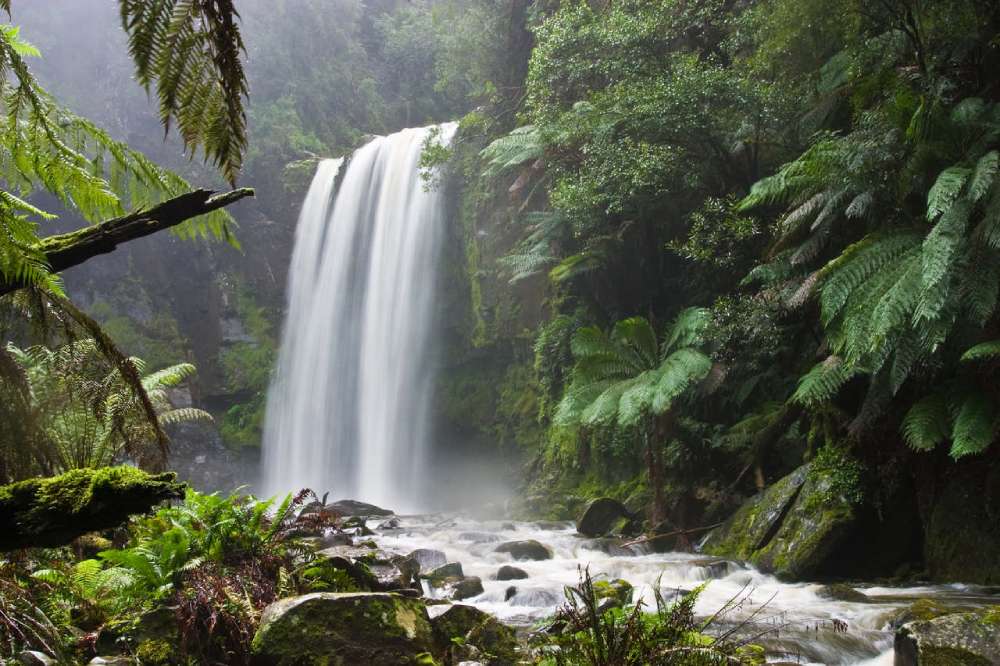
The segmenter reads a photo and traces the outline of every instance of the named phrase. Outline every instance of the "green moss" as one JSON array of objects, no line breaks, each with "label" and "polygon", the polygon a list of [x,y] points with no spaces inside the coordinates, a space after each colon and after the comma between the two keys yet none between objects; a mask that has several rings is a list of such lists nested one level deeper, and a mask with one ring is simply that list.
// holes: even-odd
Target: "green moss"
[{"label": "green moss", "polygon": [[31,479],[0,488],[0,550],[22,547],[62,545],[86,533],[118,526],[131,515],[145,512],[163,500],[183,497],[184,485],[176,483],[175,474],[150,475],[133,467],[114,467],[108,468],[75,470],[59,476],[42,479]]},{"label": "green moss", "polygon": [[959,648],[943,647],[932,647],[921,650],[919,663],[923,666],[991,666],[993,662],[982,657],[970,653]]},{"label": "green moss", "polygon": [[159,666],[172,663],[172,655],[175,653],[174,646],[167,642],[162,640],[143,640],[137,647],[135,655],[136,659],[142,664],[147,664],[151,666]]}]

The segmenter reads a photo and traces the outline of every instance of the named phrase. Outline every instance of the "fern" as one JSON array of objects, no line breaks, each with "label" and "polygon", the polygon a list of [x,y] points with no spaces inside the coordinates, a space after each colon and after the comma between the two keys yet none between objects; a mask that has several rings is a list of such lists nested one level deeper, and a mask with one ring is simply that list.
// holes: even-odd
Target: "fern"
[{"label": "fern", "polygon": [[542,158],[544,153],[544,146],[539,129],[532,125],[527,125],[515,129],[507,135],[492,142],[481,152],[481,156],[486,160],[488,167],[484,175],[492,177],[529,162],[534,162]]},{"label": "fern", "polygon": [[927,197],[927,209],[926,216],[929,221],[933,222],[952,206],[963,189],[971,174],[971,170],[967,167],[953,166],[942,171],[929,191]]},{"label": "fern", "polygon": [[831,400],[848,381],[861,373],[858,368],[845,364],[841,357],[831,356],[815,366],[799,380],[799,384],[791,399],[795,402],[808,407],[814,407]]},{"label": "fern", "polygon": [[950,424],[946,399],[940,394],[932,394],[912,406],[904,418],[902,425],[902,430],[905,441],[912,448],[919,451],[929,451],[949,438],[950,432]]},{"label": "fern", "polygon": [[1000,340],[992,340],[992,341],[981,343],[969,349],[962,355],[961,360],[966,362],[983,360],[988,359],[992,359],[1000,356]]},{"label": "fern", "polygon": [[958,407],[955,416],[950,454],[953,458],[957,459],[970,455],[981,453],[993,442],[995,436],[997,416],[996,409],[991,399],[980,391],[973,391],[967,395]]},{"label": "fern", "polygon": [[138,81],[148,92],[155,87],[161,121],[167,129],[175,122],[186,147],[191,151],[202,148],[207,158],[218,165],[229,182],[236,183],[247,144],[247,126],[244,101],[247,96],[247,82],[241,58],[245,49],[238,23],[238,15],[233,0],[119,0],[122,25],[129,37],[129,50],[135,63]]}]

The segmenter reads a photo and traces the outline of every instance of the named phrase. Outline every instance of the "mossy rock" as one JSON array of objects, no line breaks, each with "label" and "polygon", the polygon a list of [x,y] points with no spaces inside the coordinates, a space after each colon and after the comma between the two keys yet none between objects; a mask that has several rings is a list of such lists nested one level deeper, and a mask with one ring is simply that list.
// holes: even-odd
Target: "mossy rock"
[{"label": "mossy rock", "polygon": [[85,534],[119,526],[133,515],[146,513],[162,501],[183,498],[185,486],[176,482],[176,474],[151,475],[132,467],[113,467],[96,469],[80,469],[46,479],[32,479],[0,487],[0,552],[32,547],[54,547],[64,545]]},{"label": "mossy rock", "polygon": [[895,638],[895,666],[989,666],[1000,664],[1000,606],[978,612],[950,614],[927,621],[917,621],[906,624],[897,631]]},{"label": "mossy rock", "polygon": [[828,475],[810,473],[773,538],[762,548],[750,556],[750,562],[765,572],[772,573],[785,580],[805,580],[818,578],[835,567],[831,559],[835,557],[838,549],[852,534],[856,520],[856,509],[851,500],[834,491],[835,480]]},{"label": "mossy rock", "polygon": [[591,501],[586,507],[576,524],[577,531],[582,535],[593,538],[602,537],[608,535],[617,527],[624,529],[631,521],[633,517],[622,503],[612,498],[602,497]]},{"label": "mossy rock", "polygon": [[702,548],[703,552],[723,557],[746,560],[750,560],[756,551],[766,546],[777,531],[784,517],[797,497],[808,476],[809,466],[805,465],[773,484],[762,493],[750,499],[721,526],[709,534]]},{"label": "mossy rock", "polygon": [[622,607],[630,603],[633,595],[633,585],[622,579],[611,580],[613,581],[602,580],[594,581],[593,585],[595,594],[599,600],[611,600],[614,606],[618,607]]},{"label": "mossy rock", "polygon": [[475,646],[479,652],[479,658],[486,663],[497,666],[517,663],[516,650],[518,644],[515,632],[488,613],[471,606],[457,604],[452,606],[432,621],[439,644],[445,651],[457,643]]},{"label": "mossy rock", "polygon": [[958,465],[949,471],[948,477],[934,498],[926,520],[924,546],[924,558],[932,580],[947,582],[959,581],[989,585],[1000,585],[1000,513],[994,507],[1000,506],[1000,464],[987,465],[977,462]]},{"label": "mossy rock", "polygon": [[352,666],[356,664],[412,664],[421,653],[432,653],[436,648],[433,629],[424,604],[418,600],[387,593],[318,593],[276,601],[264,610],[259,627],[251,645],[256,663],[279,666],[305,664],[329,666]]},{"label": "mossy rock", "polygon": [[825,599],[854,603],[871,603],[869,597],[851,586],[843,583],[836,583],[821,587],[817,592],[818,596]]}]

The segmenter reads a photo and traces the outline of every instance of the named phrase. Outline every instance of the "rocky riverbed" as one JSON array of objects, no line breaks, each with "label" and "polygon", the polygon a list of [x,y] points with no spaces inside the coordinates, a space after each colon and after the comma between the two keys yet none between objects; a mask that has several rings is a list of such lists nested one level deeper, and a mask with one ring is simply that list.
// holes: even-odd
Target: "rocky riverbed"
[{"label": "rocky riverbed", "polygon": [[[564,588],[577,584],[586,568],[616,603],[643,603],[653,608],[657,588],[669,600],[703,585],[695,612],[706,617],[725,607],[729,609],[716,625],[717,629],[739,626],[767,650],[769,662],[812,664],[925,664],[930,652],[949,643],[963,646],[992,663],[1000,663],[1000,590],[963,585],[893,585],[858,583],[785,583],[742,562],[684,552],[655,553],[646,545],[613,537],[597,538],[581,536],[574,523],[480,521],[456,515],[432,515],[355,517],[346,522],[346,533],[326,536],[328,555],[368,579],[374,589],[396,592],[401,598],[422,599],[432,623],[454,608],[474,609],[490,615],[524,636],[544,625],[565,600]],[[412,608],[396,613],[426,643],[429,630],[422,621],[412,626]]]}]

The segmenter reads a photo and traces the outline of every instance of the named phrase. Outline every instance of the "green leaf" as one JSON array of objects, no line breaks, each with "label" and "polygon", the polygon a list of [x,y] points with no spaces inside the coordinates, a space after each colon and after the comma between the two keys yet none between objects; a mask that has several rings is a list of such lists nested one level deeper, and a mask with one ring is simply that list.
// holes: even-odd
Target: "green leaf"
[{"label": "green leaf", "polygon": [[978,344],[969,349],[962,355],[961,360],[965,362],[975,361],[1000,357],[1000,340],[992,340],[994,341],[985,342]]}]

